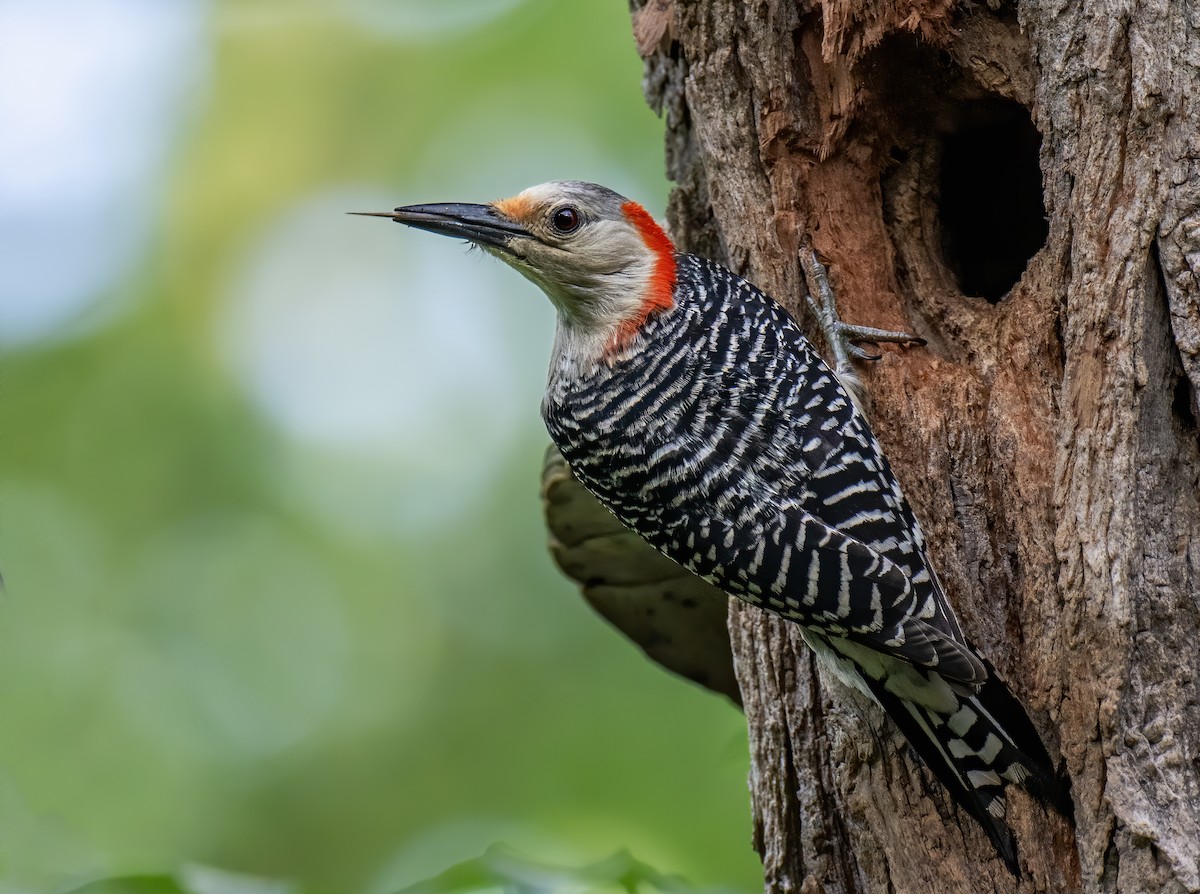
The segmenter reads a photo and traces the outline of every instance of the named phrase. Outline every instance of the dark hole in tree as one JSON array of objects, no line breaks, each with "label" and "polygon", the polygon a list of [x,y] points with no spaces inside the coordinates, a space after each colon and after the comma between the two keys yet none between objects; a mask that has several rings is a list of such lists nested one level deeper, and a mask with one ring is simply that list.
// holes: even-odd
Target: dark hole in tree
[{"label": "dark hole in tree", "polygon": [[1196,419],[1193,409],[1195,401],[1195,396],[1189,380],[1186,376],[1182,375],[1177,378],[1173,396],[1172,407],[1176,415],[1189,430],[1196,428]]},{"label": "dark hole in tree", "polygon": [[943,135],[938,208],[941,222],[944,256],[963,293],[997,303],[1020,278],[1030,258],[1045,244],[1048,234],[1038,157],[1042,139],[1025,108],[1017,102],[999,99],[973,102],[963,106],[958,128]]}]

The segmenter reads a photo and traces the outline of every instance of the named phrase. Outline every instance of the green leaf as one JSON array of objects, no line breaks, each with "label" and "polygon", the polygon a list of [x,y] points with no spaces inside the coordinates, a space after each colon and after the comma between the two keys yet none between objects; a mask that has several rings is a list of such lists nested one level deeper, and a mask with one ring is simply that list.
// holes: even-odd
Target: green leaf
[{"label": "green leaf", "polygon": [[629,894],[701,894],[699,890],[680,877],[662,873],[636,859],[625,850],[600,861],[579,867],[553,866],[531,860],[499,846],[493,846],[479,857],[457,864],[434,877],[401,890],[396,894],[480,894],[492,891],[515,892],[519,894],[549,894],[607,892],[623,891]]},{"label": "green leaf", "polygon": [[286,882],[231,872],[201,865],[186,865],[174,874],[152,874],[121,876],[93,881],[73,890],[68,894],[297,894],[294,887]]},{"label": "green leaf", "polygon": [[172,875],[129,875],[131,876],[116,877],[93,881],[73,890],[68,894],[189,894]]}]

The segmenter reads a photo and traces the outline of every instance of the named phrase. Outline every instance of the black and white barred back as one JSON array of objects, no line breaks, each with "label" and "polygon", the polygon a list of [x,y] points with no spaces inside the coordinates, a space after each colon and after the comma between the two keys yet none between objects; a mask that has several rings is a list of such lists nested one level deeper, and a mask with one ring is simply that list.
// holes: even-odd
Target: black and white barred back
[{"label": "black and white barred back", "polygon": [[1015,845],[1004,818],[1003,786],[1015,781],[1065,811],[1068,802],[1040,739],[1019,703],[968,643],[928,561],[920,527],[860,409],[785,311],[772,300],[725,268],[697,256],[678,255],[674,308],[651,318],[633,343],[610,363],[581,362],[562,346],[552,360],[543,414],[551,436],[576,475],[620,520],[669,557],[728,593],[803,625],[804,638],[839,677],[879,701],[958,802],[978,818],[1009,867],[1016,871]]}]

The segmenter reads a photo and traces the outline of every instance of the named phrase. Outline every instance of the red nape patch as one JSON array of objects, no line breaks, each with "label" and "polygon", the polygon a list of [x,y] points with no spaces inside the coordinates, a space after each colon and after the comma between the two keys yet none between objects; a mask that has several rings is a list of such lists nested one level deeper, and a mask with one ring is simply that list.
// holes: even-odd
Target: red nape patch
[{"label": "red nape patch", "polygon": [[671,309],[674,305],[673,291],[677,277],[674,245],[665,232],[641,205],[631,200],[622,205],[622,213],[637,230],[646,245],[654,254],[656,259],[640,306],[637,312],[622,322],[614,336],[610,351],[617,351],[626,346],[653,314]]}]

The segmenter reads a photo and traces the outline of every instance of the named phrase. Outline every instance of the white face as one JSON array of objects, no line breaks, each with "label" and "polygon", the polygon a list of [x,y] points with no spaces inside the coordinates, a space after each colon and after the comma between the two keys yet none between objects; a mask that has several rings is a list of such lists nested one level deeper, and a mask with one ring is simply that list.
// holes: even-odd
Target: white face
[{"label": "white face", "polygon": [[508,251],[484,247],[540,286],[554,303],[566,325],[593,331],[611,330],[641,305],[656,258],[639,231],[622,210],[626,200],[606,190],[572,182],[551,182],[529,188],[513,198],[492,203],[492,207],[530,233],[532,238],[516,237],[509,242]]}]

